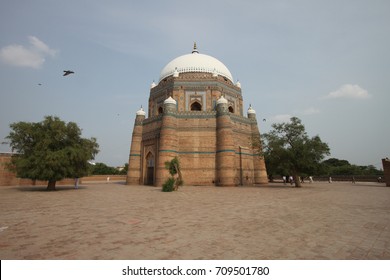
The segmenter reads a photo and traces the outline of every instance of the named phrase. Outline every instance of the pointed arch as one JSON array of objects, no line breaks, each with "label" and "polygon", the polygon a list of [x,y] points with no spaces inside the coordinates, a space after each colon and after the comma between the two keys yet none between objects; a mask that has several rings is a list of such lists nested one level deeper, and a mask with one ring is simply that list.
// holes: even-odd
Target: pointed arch
[{"label": "pointed arch", "polygon": [[190,109],[191,107],[191,111],[202,111],[202,105],[198,102],[196,101],[192,103]]},{"label": "pointed arch", "polygon": [[148,185],[154,185],[154,172],[155,162],[155,158],[152,152],[148,152],[148,153],[145,159],[146,159],[146,176],[145,184]]}]

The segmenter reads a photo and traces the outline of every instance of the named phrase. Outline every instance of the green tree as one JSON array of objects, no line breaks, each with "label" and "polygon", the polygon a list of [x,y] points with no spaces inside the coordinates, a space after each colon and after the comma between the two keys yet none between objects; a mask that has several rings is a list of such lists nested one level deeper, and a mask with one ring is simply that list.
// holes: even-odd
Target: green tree
[{"label": "green tree", "polygon": [[283,171],[294,177],[295,185],[297,187],[302,187],[298,176],[316,173],[321,166],[320,163],[326,155],[331,154],[327,144],[322,142],[319,136],[316,136],[309,138],[300,119],[296,117],[292,117],[288,123],[274,124],[272,126],[273,130],[262,135],[261,143],[255,143],[255,147],[257,146],[264,156],[267,164],[268,162],[267,169]]},{"label": "green tree", "polygon": [[10,125],[11,131],[7,137],[10,141],[11,151],[16,151],[17,155],[13,156],[9,165],[10,169],[15,172],[18,177],[36,180],[48,180],[47,190],[55,190],[56,181],[66,178],[76,178],[87,175],[88,171],[88,160],[93,159],[98,152],[99,146],[94,138],[89,139],[81,138],[81,129],[73,122],[66,123],[57,117],[46,116],[43,121],[35,123],[21,122],[14,123]]},{"label": "green tree", "polygon": [[125,163],[123,169],[119,171],[118,175],[119,174],[122,175],[126,175],[128,172],[128,163]]},{"label": "green tree", "polygon": [[352,164],[351,164],[346,160],[342,160],[335,158],[330,158],[328,159],[323,161],[324,173],[324,174],[331,175],[383,175],[383,171],[379,170],[374,166],[372,165],[364,166],[360,166]]},{"label": "green tree", "polygon": [[102,163],[96,163],[91,167],[91,171],[92,175],[115,175],[119,174],[119,172],[115,167],[107,166],[106,164]]}]

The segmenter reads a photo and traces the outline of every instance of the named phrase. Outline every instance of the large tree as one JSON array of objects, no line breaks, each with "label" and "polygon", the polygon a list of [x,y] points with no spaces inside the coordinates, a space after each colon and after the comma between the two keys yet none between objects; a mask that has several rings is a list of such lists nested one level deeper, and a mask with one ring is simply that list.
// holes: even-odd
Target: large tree
[{"label": "large tree", "polygon": [[89,139],[81,138],[81,129],[73,122],[66,123],[57,117],[46,116],[43,121],[35,123],[21,122],[14,123],[10,125],[11,131],[7,137],[10,141],[10,145],[13,151],[18,153],[12,157],[9,167],[12,171],[16,172],[17,177],[38,180],[48,180],[47,190],[55,190],[56,181],[66,178],[78,178],[84,176],[88,173],[88,160],[93,159],[98,152],[99,146],[94,138]]},{"label": "large tree", "polygon": [[[325,156],[331,154],[327,144],[322,142],[319,136],[315,136],[310,139],[306,132],[305,128],[300,119],[296,117],[292,117],[289,122],[285,123],[273,124],[270,132],[262,135],[262,142],[258,146],[262,147],[263,154],[268,164],[268,168],[285,172],[294,177],[295,187],[301,187],[299,176],[306,174],[312,174],[320,168],[320,163],[324,158]],[[284,175],[288,174],[282,173]]]}]

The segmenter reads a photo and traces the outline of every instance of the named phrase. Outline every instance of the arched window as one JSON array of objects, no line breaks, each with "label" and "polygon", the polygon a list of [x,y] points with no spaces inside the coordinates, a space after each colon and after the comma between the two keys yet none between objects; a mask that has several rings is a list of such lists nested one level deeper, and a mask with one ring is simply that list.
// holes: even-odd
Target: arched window
[{"label": "arched window", "polygon": [[162,114],[163,113],[163,109],[164,108],[160,107],[158,109],[158,114]]},{"label": "arched window", "polygon": [[200,105],[198,102],[194,102],[191,106],[191,111],[201,111],[202,109],[201,103]]},{"label": "arched window", "polygon": [[154,157],[152,153],[150,152],[149,152],[146,158],[147,167],[154,167]]},{"label": "arched window", "polygon": [[232,106],[229,106],[228,109],[230,113],[234,113],[234,110]]}]

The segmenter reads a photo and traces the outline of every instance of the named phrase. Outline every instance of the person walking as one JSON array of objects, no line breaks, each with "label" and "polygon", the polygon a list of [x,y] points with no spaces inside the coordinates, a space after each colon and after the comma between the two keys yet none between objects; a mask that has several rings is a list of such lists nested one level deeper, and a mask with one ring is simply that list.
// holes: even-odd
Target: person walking
[{"label": "person walking", "polygon": [[75,190],[76,189],[78,189],[79,185],[78,187],[79,182],[79,178],[76,177],[74,183]]}]

